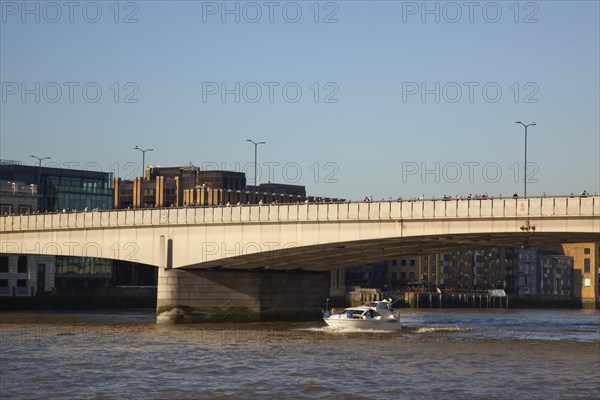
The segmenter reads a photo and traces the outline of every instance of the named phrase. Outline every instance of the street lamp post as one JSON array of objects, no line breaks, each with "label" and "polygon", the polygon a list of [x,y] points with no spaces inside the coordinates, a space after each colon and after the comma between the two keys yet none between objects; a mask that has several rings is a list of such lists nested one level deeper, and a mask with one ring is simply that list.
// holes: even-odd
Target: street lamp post
[{"label": "street lamp post", "polygon": [[[133,148],[142,152],[142,179],[140,185],[141,196],[140,197],[141,203],[144,203],[144,199],[143,184],[145,177],[145,153],[149,151],[153,151],[155,149],[149,148],[151,149],[142,149],[138,146],[137,145]],[[139,207],[142,208],[144,207]]]},{"label": "street lamp post", "polygon": [[516,121],[517,124],[521,124],[525,129],[525,138],[524,159],[524,197],[527,197],[527,131],[529,126],[536,126],[536,125],[535,121],[529,124],[524,124],[524,123],[520,121]]},{"label": "street lamp post", "polygon": [[[47,159],[51,159],[51,157],[38,157],[34,155],[30,155],[31,158],[34,158],[38,160],[38,177],[37,192],[39,200],[38,201],[38,210],[42,209],[42,204],[40,204],[42,201],[40,190],[41,190],[41,164],[43,160]],[[44,207],[45,209],[45,204]]]},{"label": "street lamp post", "polygon": [[254,145],[255,152],[254,159],[254,186],[256,191],[257,183],[257,149],[258,145],[262,144],[266,144],[267,143],[263,141],[259,142],[254,142],[253,140],[249,139],[246,140]]}]

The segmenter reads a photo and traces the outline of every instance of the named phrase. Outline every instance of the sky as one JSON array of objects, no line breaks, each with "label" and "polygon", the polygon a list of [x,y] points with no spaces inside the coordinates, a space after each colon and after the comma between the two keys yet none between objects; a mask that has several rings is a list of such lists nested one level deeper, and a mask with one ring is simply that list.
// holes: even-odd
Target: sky
[{"label": "sky", "polygon": [[177,166],[191,163],[203,168],[245,171],[250,185],[254,178],[254,147],[247,139],[267,142],[258,146],[259,181],[306,185],[308,194],[360,200],[367,196],[380,199],[467,194],[511,195],[524,192],[525,127],[514,122],[537,123],[527,129],[527,195],[600,192],[600,1],[413,2],[409,1],[14,1],[0,0],[0,158],[33,165],[39,162],[29,156],[52,157],[42,165],[106,171],[127,180],[141,174],[142,154],[133,148],[154,149],[145,155],[146,165]]}]

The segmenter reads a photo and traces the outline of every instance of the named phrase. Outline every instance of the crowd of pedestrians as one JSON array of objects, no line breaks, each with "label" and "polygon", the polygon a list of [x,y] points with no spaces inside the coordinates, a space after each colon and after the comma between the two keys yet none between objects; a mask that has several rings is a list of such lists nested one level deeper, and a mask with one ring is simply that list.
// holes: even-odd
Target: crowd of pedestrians
[{"label": "crowd of pedestrians", "polygon": [[[506,197],[501,194],[495,196],[491,196],[486,191],[482,194],[470,194],[466,195],[460,194],[453,195],[445,194],[439,198],[433,197],[426,199],[424,195],[410,197],[406,198],[400,196],[394,200],[391,196],[387,199],[383,198],[379,202],[402,202],[407,201],[411,202],[422,201],[440,201],[463,200],[485,200],[492,199],[521,198],[518,193],[514,193],[511,197]],[[90,209],[87,207],[81,210],[73,208],[63,208],[62,210],[41,212],[37,210],[36,211],[8,212],[4,212],[2,216],[8,216],[38,214],[72,213],[85,212],[98,212],[103,210],[99,208]],[[352,203],[348,200],[335,199],[320,197],[308,197],[304,199],[304,204],[342,203]],[[221,203],[210,205],[184,204],[183,207],[234,207],[249,206],[256,205],[249,202],[245,203],[237,202],[235,205],[228,201],[225,205]],[[569,198],[581,197],[579,198],[598,197],[598,193],[588,194],[587,190],[583,190],[578,196],[571,192]],[[280,203],[276,200],[267,203],[260,199],[257,205],[283,205],[292,203]],[[364,198],[363,202],[368,203],[374,202],[372,195]],[[549,197],[544,193],[541,197]],[[169,207],[175,207],[173,203]],[[127,207],[128,211],[133,208]],[[147,209],[153,207],[143,207]],[[302,201],[297,202],[302,204]]]}]

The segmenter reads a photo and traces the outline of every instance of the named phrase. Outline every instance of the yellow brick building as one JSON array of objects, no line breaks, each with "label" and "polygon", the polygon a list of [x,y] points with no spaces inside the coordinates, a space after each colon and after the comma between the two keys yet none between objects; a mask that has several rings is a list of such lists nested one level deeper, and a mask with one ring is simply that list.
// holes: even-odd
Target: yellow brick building
[{"label": "yellow brick building", "polygon": [[600,243],[578,243],[576,244],[563,244],[563,251],[566,256],[573,257],[574,261],[573,290],[573,297],[581,299],[582,303],[585,308],[599,307],[600,303],[599,293],[600,281],[599,271],[600,265]]}]

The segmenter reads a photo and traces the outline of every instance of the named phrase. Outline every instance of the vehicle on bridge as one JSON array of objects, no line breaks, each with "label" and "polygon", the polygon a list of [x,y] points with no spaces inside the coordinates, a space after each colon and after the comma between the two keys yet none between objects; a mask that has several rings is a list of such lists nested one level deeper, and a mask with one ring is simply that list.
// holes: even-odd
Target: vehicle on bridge
[{"label": "vehicle on bridge", "polygon": [[324,314],[323,320],[331,327],[342,330],[354,329],[397,330],[401,329],[399,312],[392,310],[392,299],[387,300],[367,302],[361,306],[346,308],[338,314],[333,308],[331,311],[327,310]]}]

